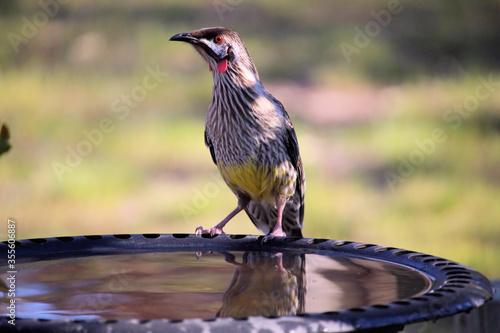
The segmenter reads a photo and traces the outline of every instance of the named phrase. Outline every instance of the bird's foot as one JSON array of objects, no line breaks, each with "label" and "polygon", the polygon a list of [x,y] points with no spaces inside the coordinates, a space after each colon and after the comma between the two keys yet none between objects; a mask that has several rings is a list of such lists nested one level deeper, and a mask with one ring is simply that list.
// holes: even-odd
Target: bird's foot
[{"label": "bird's foot", "polygon": [[196,228],[195,232],[196,236],[199,236],[203,234],[209,234],[212,236],[221,234],[225,234],[222,228],[217,227],[217,226],[212,228],[206,229],[205,229],[201,226],[197,228]]},{"label": "bird's foot", "polygon": [[262,240],[263,243],[271,240],[277,237],[283,237],[287,235],[282,231],[284,230],[278,229],[274,229],[272,232],[265,236]]},{"label": "bird's foot", "polygon": [[197,260],[201,259],[204,254],[211,254],[214,252],[210,251],[197,251],[196,253],[195,251],[195,256]]}]

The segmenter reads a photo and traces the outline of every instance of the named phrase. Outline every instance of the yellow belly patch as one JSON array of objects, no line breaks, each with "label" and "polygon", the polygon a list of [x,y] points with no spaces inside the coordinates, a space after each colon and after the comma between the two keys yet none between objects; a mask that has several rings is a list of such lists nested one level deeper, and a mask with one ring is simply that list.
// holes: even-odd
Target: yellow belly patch
[{"label": "yellow belly patch", "polygon": [[294,169],[291,175],[286,165],[281,165],[277,167],[268,167],[264,164],[258,163],[254,160],[251,161],[243,164],[228,165],[220,162],[218,166],[224,180],[234,192],[242,191],[250,195],[253,200],[257,200],[264,199],[274,201],[276,194],[282,195],[286,197],[293,195],[293,190],[289,189],[295,182],[296,175]]}]

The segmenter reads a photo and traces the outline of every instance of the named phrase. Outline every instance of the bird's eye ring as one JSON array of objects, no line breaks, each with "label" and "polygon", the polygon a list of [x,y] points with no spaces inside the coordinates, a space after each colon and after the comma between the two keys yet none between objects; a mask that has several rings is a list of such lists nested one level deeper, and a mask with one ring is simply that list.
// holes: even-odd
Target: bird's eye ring
[{"label": "bird's eye ring", "polygon": [[218,44],[222,43],[223,39],[222,36],[219,35],[214,38],[214,42]]}]

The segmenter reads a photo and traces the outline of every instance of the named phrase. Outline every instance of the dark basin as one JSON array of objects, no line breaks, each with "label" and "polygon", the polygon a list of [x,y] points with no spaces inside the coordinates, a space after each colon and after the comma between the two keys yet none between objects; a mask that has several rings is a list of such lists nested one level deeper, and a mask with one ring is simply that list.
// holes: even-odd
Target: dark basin
[{"label": "dark basin", "polygon": [[[405,324],[426,320],[432,320],[477,308],[492,297],[493,291],[490,282],[476,271],[454,262],[422,253],[368,244],[322,239],[285,238],[262,244],[260,236],[222,235],[213,238],[182,234],[149,234],[65,237],[16,241],[16,326],[9,324],[9,299],[7,289],[0,299],[0,330],[20,330],[38,332],[86,328],[94,333],[112,328],[113,332],[184,331],[257,331],[261,329],[288,331],[303,328],[306,332],[399,331]],[[0,242],[0,252],[5,259],[8,246]]]}]

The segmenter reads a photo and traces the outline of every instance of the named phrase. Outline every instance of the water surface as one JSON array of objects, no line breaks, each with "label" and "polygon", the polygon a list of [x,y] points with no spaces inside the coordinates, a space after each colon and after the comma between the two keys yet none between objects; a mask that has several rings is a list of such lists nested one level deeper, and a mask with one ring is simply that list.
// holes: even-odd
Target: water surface
[{"label": "water surface", "polygon": [[[424,293],[430,287],[430,280],[423,274],[404,266],[377,260],[310,254],[290,254],[258,252],[205,253],[201,255],[190,252],[170,252],[95,256],[17,264],[16,299],[18,318],[64,319],[141,319],[164,318],[172,319],[201,318],[206,319],[218,316],[243,317],[254,315],[288,315],[306,312],[324,312],[390,302]],[[0,314],[7,314],[6,309],[9,300],[5,292],[0,294]]]}]

